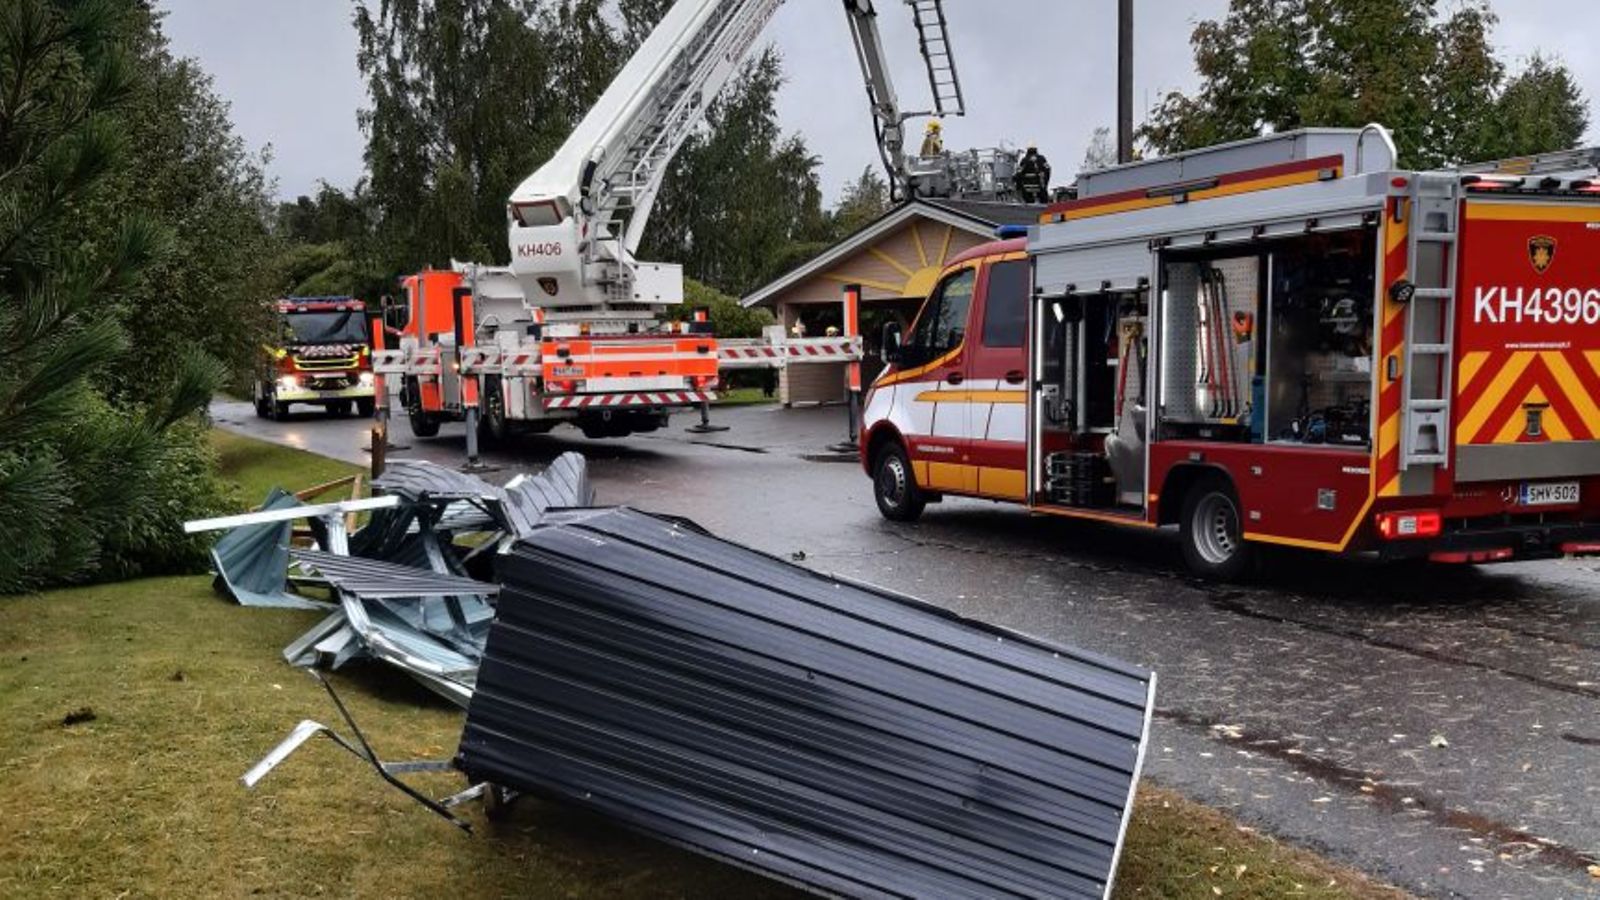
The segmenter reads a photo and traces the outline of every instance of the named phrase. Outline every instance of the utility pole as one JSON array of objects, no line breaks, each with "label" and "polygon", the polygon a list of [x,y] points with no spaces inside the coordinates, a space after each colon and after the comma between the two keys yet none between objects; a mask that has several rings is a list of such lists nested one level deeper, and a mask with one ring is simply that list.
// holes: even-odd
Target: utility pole
[{"label": "utility pole", "polygon": [[1133,0],[1119,0],[1118,21],[1118,56],[1117,69],[1118,87],[1117,91],[1118,101],[1117,151],[1119,164],[1133,161]]}]

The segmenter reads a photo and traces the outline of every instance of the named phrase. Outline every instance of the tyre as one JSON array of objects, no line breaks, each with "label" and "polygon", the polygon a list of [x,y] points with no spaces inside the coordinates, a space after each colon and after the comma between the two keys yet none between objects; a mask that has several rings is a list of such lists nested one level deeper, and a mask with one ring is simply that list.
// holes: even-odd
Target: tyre
[{"label": "tyre", "polygon": [[1226,581],[1239,579],[1249,572],[1255,556],[1254,549],[1242,536],[1242,520],[1238,501],[1231,485],[1222,478],[1209,478],[1194,485],[1185,496],[1180,519],[1180,540],[1185,563],[1192,573],[1205,578]]},{"label": "tyre", "polygon": [[904,522],[913,521],[920,516],[926,505],[926,498],[916,484],[914,474],[905,450],[899,443],[893,443],[882,449],[876,459],[873,468],[874,497],[881,514],[887,519]]},{"label": "tyre", "polygon": [[272,411],[268,397],[264,389],[259,382],[255,386],[253,403],[256,416],[264,419],[269,417]]},{"label": "tyre", "polygon": [[487,445],[493,446],[505,444],[511,436],[510,424],[507,418],[504,394],[499,378],[487,378],[484,383],[479,431],[480,440]]},{"label": "tyre", "polygon": [[415,380],[408,380],[406,395],[406,402],[409,425],[413,436],[420,438],[430,438],[436,436],[440,429],[440,420],[426,412],[422,407],[420,389]]},{"label": "tyre", "polygon": [[376,404],[374,398],[361,398],[356,401],[356,409],[359,415],[364,418],[371,418],[375,415]]},{"label": "tyre", "polygon": [[268,400],[270,413],[269,418],[276,421],[287,421],[290,409],[290,403],[285,401],[278,401],[274,393]]}]

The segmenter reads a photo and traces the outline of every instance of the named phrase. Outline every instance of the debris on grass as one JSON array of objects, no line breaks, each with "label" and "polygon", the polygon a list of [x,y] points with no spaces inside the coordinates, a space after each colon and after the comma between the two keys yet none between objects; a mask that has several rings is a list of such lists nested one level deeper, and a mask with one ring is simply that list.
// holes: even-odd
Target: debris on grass
[{"label": "debris on grass", "polygon": [[[530,532],[550,508],[591,505],[593,496],[583,456],[568,452],[535,477],[520,476],[504,487],[429,462],[397,461],[370,486],[394,503],[380,507],[360,499],[305,507],[301,501],[347,485],[359,493],[361,479],[352,476],[297,494],[274,488],[260,513],[189,525],[195,529],[230,527],[212,551],[219,588],[244,605],[326,610],[328,616],[283,650],[290,664],[337,669],[356,659],[375,659],[395,666],[452,702],[465,706],[471,694],[493,610],[492,557],[495,550]],[[356,511],[370,514],[365,526],[353,531]],[[293,519],[304,519],[309,527],[296,532]]]},{"label": "debris on grass", "polygon": [[62,727],[71,727],[83,723],[95,721],[98,717],[90,706],[85,706],[69,712],[64,716],[61,722]]}]

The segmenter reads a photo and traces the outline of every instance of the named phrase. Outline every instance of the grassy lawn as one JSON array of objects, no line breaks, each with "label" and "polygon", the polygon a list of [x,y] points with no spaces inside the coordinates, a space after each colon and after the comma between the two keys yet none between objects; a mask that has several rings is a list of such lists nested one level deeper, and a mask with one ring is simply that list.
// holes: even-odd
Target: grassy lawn
[{"label": "grassy lawn", "polygon": [[[240,608],[212,593],[207,576],[145,580],[0,600],[0,896],[305,896],[772,897],[794,895],[774,883],[634,835],[558,805],[523,800],[508,821],[492,825],[471,805],[477,836],[463,836],[380,781],[354,759],[324,740],[311,743],[250,793],[236,779],[301,718],[339,721],[319,686],[281,661],[280,648],[316,621],[318,613]],[[1240,829],[1218,814],[1145,785],[1129,833],[1117,893],[1123,897],[1374,897],[1395,895],[1311,856]],[[462,715],[392,671],[357,664],[332,678],[380,753],[392,759],[449,757],[456,747]],[[216,441],[228,474],[254,503],[273,482],[294,489],[349,474],[355,467],[219,433]],[[458,778],[435,774],[410,779],[438,796],[461,788]]]}]

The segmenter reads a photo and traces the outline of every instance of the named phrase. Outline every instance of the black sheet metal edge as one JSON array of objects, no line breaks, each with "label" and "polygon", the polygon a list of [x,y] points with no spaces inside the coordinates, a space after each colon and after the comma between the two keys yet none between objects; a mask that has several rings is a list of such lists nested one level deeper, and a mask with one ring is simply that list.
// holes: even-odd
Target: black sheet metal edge
[{"label": "black sheet metal edge", "polygon": [[673,522],[626,509],[557,512],[501,560],[502,595],[467,718],[457,763],[474,779],[581,803],[650,834],[818,892],[854,896],[1108,896],[1142,761],[1155,675],[1119,661],[974,622],[904,596],[823,576]]}]

